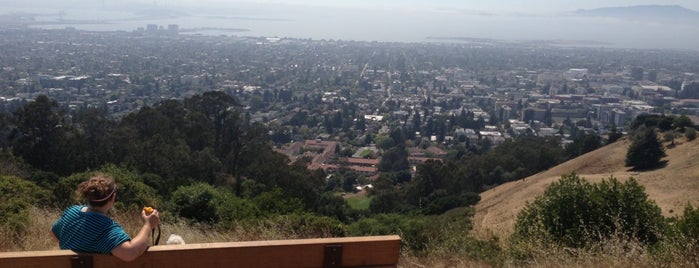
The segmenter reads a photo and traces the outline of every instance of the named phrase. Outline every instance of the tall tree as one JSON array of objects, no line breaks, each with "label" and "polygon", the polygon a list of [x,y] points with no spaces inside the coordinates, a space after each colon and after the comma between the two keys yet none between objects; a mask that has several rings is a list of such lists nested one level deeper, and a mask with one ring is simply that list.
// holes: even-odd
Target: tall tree
[{"label": "tall tree", "polygon": [[607,145],[613,143],[622,137],[623,135],[621,132],[620,133],[616,127],[617,126],[613,126],[610,131],[608,135]]},{"label": "tall tree", "polygon": [[0,112],[0,149],[5,149],[9,147],[9,142],[8,138],[12,128],[11,122],[11,118],[9,114],[2,112]]},{"label": "tall tree", "polygon": [[73,127],[71,135],[69,135],[72,150],[80,151],[81,153],[76,155],[76,159],[71,163],[73,167],[71,172],[82,171],[89,169],[96,169],[112,160],[114,156],[111,146],[108,146],[109,133],[115,128],[115,122],[107,118],[107,114],[106,110],[97,108],[88,108],[77,112],[73,117]]},{"label": "tall tree", "polygon": [[68,151],[67,148],[60,148],[65,141],[66,128],[68,128],[65,111],[60,109],[56,101],[49,99],[46,95],[41,95],[34,101],[29,103],[14,113],[14,119],[16,127],[10,135],[13,140],[13,150],[16,155],[20,156],[28,163],[37,168],[62,174],[66,174],[65,166],[66,156],[61,154]]},{"label": "tall tree", "polygon": [[692,127],[695,125],[694,124],[690,118],[685,115],[681,115],[680,117],[674,119],[673,125],[675,129],[677,129],[679,131],[684,132],[687,127]]},{"label": "tall tree", "polygon": [[663,146],[657,136],[656,129],[652,127],[644,129],[635,136],[627,152],[625,164],[636,169],[645,169],[654,167],[658,165],[662,157],[666,156]]},{"label": "tall tree", "polygon": [[597,149],[602,146],[602,141],[601,137],[595,134],[584,134],[575,139],[573,143],[568,145],[565,150],[567,151],[571,157],[575,157]]},{"label": "tall tree", "polygon": [[377,167],[379,171],[386,172],[395,172],[409,170],[408,153],[404,146],[397,146],[392,148],[391,148],[384,153]]},{"label": "tall tree", "polygon": [[[214,135],[214,146],[219,157],[225,157],[229,152],[227,149],[229,148],[224,140],[224,122],[230,122],[230,118],[236,118],[239,113],[235,107],[239,105],[234,98],[222,92],[217,91],[213,91],[191,97],[185,100],[185,107],[189,110],[199,112],[205,116],[213,123]],[[233,117],[230,113],[236,114]]]}]

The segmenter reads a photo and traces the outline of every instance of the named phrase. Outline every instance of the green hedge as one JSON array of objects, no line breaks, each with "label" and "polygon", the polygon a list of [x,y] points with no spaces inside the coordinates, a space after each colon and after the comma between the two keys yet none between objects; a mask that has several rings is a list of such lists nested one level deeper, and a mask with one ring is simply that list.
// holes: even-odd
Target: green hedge
[{"label": "green hedge", "polygon": [[660,209],[653,201],[649,200],[642,186],[632,178],[623,183],[611,176],[598,184],[592,184],[574,174],[562,176],[560,180],[551,184],[546,190],[543,195],[535,199],[534,203],[528,203],[518,216],[515,228],[514,241],[522,240],[549,241],[568,247],[583,247],[591,242],[598,241],[613,237],[623,237],[635,239],[645,243],[655,243],[660,239],[665,228],[665,222]]}]

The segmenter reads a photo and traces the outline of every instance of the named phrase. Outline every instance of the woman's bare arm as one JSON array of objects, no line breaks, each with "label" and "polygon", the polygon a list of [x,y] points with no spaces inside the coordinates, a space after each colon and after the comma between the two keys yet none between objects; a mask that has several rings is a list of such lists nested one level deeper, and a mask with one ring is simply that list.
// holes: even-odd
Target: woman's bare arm
[{"label": "woman's bare arm", "polygon": [[148,239],[153,228],[157,227],[160,221],[159,218],[158,211],[154,210],[150,215],[146,215],[144,211],[141,211],[141,216],[144,221],[144,225],[133,239],[125,242],[113,249],[111,254],[124,261],[131,261],[137,258],[147,250],[148,246]]}]

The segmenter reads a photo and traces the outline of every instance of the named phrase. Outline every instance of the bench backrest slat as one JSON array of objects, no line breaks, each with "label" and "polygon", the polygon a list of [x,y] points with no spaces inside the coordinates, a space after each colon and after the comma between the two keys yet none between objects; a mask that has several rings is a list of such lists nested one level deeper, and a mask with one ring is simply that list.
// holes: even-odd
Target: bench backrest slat
[{"label": "bench backrest slat", "polygon": [[[215,243],[189,244],[185,245],[167,245],[151,247],[148,252],[134,261],[126,263],[112,256],[97,254],[89,254],[93,260],[93,267],[105,268],[128,267],[169,267],[194,267],[198,268],[211,267],[323,267],[327,246],[341,247],[341,267],[393,267],[397,265],[400,253],[400,236],[369,236],[360,237],[258,241]],[[5,252],[0,253],[0,267],[45,267],[68,268],[72,267],[71,258],[79,256],[75,253],[68,250]]]}]

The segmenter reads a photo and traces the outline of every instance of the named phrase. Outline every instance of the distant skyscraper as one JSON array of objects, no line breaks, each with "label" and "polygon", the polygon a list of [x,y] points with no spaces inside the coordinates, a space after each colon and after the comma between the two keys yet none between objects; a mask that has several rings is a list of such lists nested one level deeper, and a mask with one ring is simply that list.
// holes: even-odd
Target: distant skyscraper
[{"label": "distant skyscraper", "polygon": [[146,31],[151,32],[156,32],[158,29],[158,25],[154,24],[147,24],[146,29]]},{"label": "distant skyscraper", "polygon": [[179,26],[176,24],[169,24],[167,30],[169,34],[173,35],[177,35],[179,31]]},{"label": "distant skyscraper", "polygon": [[643,68],[637,67],[631,69],[631,78],[638,81],[643,79],[643,75],[644,71]]},{"label": "distant skyscraper", "polygon": [[652,70],[647,72],[647,76],[646,79],[650,81],[655,82],[657,81],[658,72],[656,70]]}]

